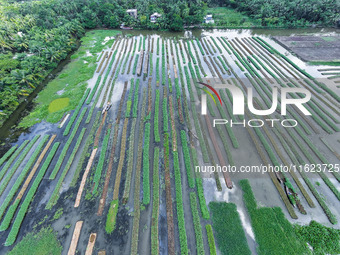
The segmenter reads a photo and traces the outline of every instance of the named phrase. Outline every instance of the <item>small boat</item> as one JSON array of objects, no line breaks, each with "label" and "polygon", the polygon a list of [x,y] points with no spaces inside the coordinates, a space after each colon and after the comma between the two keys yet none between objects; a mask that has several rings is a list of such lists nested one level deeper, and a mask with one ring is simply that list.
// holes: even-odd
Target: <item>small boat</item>
[{"label": "small boat", "polygon": [[102,113],[103,114],[109,110],[111,107],[112,105],[109,101],[106,106],[103,108]]},{"label": "small boat", "polygon": [[123,24],[125,23],[121,24],[120,29],[127,30],[131,30],[134,28],[132,27],[127,27]]}]

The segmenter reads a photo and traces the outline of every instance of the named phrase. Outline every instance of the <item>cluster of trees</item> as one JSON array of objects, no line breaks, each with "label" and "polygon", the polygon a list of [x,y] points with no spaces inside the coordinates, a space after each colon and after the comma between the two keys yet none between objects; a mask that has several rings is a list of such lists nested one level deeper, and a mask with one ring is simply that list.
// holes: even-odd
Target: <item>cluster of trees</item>
[{"label": "cluster of trees", "polygon": [[[224,0],[224,4],[245,13],[258,20],[262,26],[278,26],[291,27],[306,26],[314,24],[318,24],[330,26],[335,25],[338,20],[340,20],[340,2],[337,0],[292,0],[288,1],[276,0]],[[217,4],[221,4],[221,0],[212,0]]]},{"label": "cluster of trees", "polygon": [[[206,6],[206,3],[200,0],[188,0],[184,1],[176,0],[169,1],[165,0],[133,0],[126,1],[120,0],[89,0],[85,1],[81,0],[70,1],[64,0],[18,1],[0,0],[0,125],[16,108],[21,101],[25,99],[61,60],[65,59],[70,52],[77,47],[77,40],[84,34],[85,30],[99,27],[112,28],[117,28],[123,23],[127,26],[132,26],[137,28],[158,29],[181,31],[184,25],[198,24],[202,22]],[[126,9],[137,8],[139,17],[136,19],[127,14]],[[161,13],[162,17],[158,19],[156,23],[151,23],[149,16],[155,12]]]}]

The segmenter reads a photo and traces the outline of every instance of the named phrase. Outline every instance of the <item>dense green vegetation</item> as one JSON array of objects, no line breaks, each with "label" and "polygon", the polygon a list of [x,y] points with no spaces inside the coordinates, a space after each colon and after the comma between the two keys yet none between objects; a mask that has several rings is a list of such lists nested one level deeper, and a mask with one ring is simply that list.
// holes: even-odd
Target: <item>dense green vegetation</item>
[{"label": "dense green vegetation", "polygon": [[252,226],[255,236],[256,241],[259,245],[257,249],[258,254],[309,254],[309,251],[306,245],[300,240],[298,238],[293,227],[285,217],[280,207],[264,207],[258,208],[256,200],[248,180],[241,180],[240,184],[243,191],[243,198],[250,217]]},{"label": "dense green vegetation", "polygon": [[[60,61],[65,59],[69,53],[77,47],[77,41],[84,35],[85,29],[91,29],[100,27],[111,28],[117,28],[123,23],[128,26],[152,29],[168,29],[178,31],[183,30],[183,25],[198,24],[202,23],[206,2],[186,1],[151,1],[146,4],[142,0],[130,2],[125,2],[110,0],[91,1],[85,2],[81,1],[69,2],[62,0],[54,1],[25,1],[12,3],[12,1],[2,1],[0,9],[0,88],[0,125],[13,111],[57,65]],[[77,83],[90,79],[94,70],[94,64],[98,56],[83,56],[86,54],[80,54],[74,57],[80,57],[87,62],[80,61],[82,75],[72,78],[76,83],[69,87],[70,91]],[[106,45],[101,45],[103,37],[99,39],[89,53],[98,53]],[[42,119],[47,118],[47,105],[34,115]],[[149,16],[155,12],[159,12],[163,15],[155,23],[150,22]],[[132,17],[125,10],[130,8],[138,8],[138,15],[136,19]],[[62,114],[59,110],[50,121],[56,122],[61,118]],[[71,104],[67,110],[74,108],[74,100],[70,99]],[[48,99],[60,97],[58,95],[54,95]],[[28,122],[25,126],[29,126],[35,123]],[[76,96],[75,104],[80,99]],[[81,91],[85,88],[77,88]]]},{"label": "dense green vegetation", "polygon": [[7,254],[12,255],[19,255],[23,254],[23,250],[27,255],[47,255],[45,254],[54,255],[58,255],[62,253],[63,248],[57,238],[57,234],[53,230],[51,227],[41,229],[38,233],[29,233],[13,248],[14,249]]},{"label": "dense green vegetation", "polygon": [[236,205],[232,203],[216,202],[210,202],[209,205],[212,214],[213,228],[216,234],[216,238],[220,249],[223,254],[242,254],[246,255],[251,253],[249,249],[244,231],[241,222],[240,217],[236,209]]},{"label": "dense green vegetation", "polygon": [[291,27],[304,26],[313,24],[334,25],[339,18],[338,14],[340,7],[339,1],[333,0],[327,0],[323,1],[315,0],[298,0],[290,1],[268,0],[270,1],[262,0],[245,0],[241,1],[227,0],[223,3],[232,8],[235,8],[243,13],[247,14],[258,22],[263,26],[278,26]]},{"label": "dense green vegetation", "polygon": [[311,221],[309,225],[302,226],[298,225],[294,226],[296,233],[299,238],[307,243],[312,247],[315,254],[340,254],[340,230],[326,227],[319,223],[315,221]]}]

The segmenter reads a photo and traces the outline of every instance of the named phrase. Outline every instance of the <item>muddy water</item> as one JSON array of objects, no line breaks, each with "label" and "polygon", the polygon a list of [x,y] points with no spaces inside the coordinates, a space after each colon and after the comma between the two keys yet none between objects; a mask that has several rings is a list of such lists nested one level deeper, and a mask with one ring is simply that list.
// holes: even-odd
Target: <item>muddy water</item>
[{"label": "muddy water", "polygon": [[[130,30],[128,31],[122,30],[123,36],[129,36],[131,35],[136,36],[140,35],[167,38],[187,38],[196,37],[198,38],[211,35],[226,36],[229,38],[234,38],[240,36],[261,36],[265,37],[278,36],[301,35],[313,34],[332,35],[337,34],[340,30],[329,28],[310,28],[306,29],[215,29],[211,30],[201,29],[189,30],[181,32],[156,31],[140,30]],[[74,52],[71,52],[66,59],[59,63],[58,67],[54,70],[51,73],[36,89],[25,101],[20,104],[18,108],[4,124],[0,128],[0,158],[9,148],[11,143],[15,143],[21,134],[30,134],[31,130],[16,129],[16,127],[22,118],[27,115],[33,109],[34,105],[33,100],[49,81],[50,81],[71,61],[70,57]],[[304,62],[293,56],[292,55],[293,60],[303,68],[317,77],[320,77],[320,73],[318,72],[316,67],[311,66],[307,66]],[[275,48],[283,50],[282,46],[275,44]],[[204,62],[202,62],[203,67],[206,67]]]},{"label": "muddy water", "polygon": [[[84,233],[94,232],[98,231],[97,247],[105,248],[111,254],[116,253],[129,254],[130,248],[132,225],[132,218],[128,215],[133,212],[133,202],[131,198],[127,207],[120,209],[117,218],[117,225],[120,232],[114,232],[111,236],[105,235],[105,217],[99,219],[95,217],[97,205],[97,201],[84,202],[81,208],[81,215],[87,218],[84,227]],[[123,38],[130,34],[134,36],[147,35],[155,39],[155,45],[157,37],[166,38],[185,38],[215,35],[231,38],[239,36],[262,36],[266,38],[272,35],[283,35],[313,33],[334,33],[333,30],[308,29],[304,30],[196,30],[177,33],[145,31],[123,31]],[[204,179],[205,194],[207,202],[214,201],[234,202],[238,207],[242,223],[245,230],[250,249],[255,253],[256,245],[249,218],[243,203],[242,196],[236,179],[246,178],[242,176],[233,176],[234,190],[227,190],[222,179],[223,192],[216,192],[214,180],[210,178]],[[68,175],[65,179],[65,191],[52,212],[61,207],[70,209],[64,211],[64,216],[53,224],[66,247],[65,252],[71,239],[74,223],[81,218],[77,211],[73,209],[74,195],[77,191],[68,188],[72,176]],[[284,206],[278,195],[272,195],[277,193],[269,178],[255,178],[250,181],[260,206]],[[23,133],[12,132],[9,126],[3,139],[17,140],[19,144],[24,139],[29,139],[37,133],[52,132],[59,132],[55,125],[42,122]],[[147,254],[150,250],[150,231],[151,205],[141,212],[139,249]],[[160,250],[162,254],[167,252],[166,204],[165,205],[164,178],[160,183],[162,188],[161,193],[159,230],[160,236]],[[119,75],[114,87],[112,98],[108,99],[113,104],[107,122],[115,120],[124,82],[136,76],[129,74]],[[250,165],[260,163],[255,146],[247,148],[240,148],[241,153],[234,150],[233,155],[238,165],[241,163]],[[187,225],[191,220],[191,212],[189,202],[188,191],[183,194],[184,206],[184,212]],[[195,251],[194,233],[192,226],[186,226],[187,230],[189,249]],[[240,143],[249,144],[249,137],[242,129],[234,131]],[[306,217],[300,217],[298,222],[305,223],[314,217],[323,222],[327,222],[327,218],[317,216],[321,213],[319,208],[316,214]],[[45,194],[40,195],[42,205],[46,202],[52,191],[53,185],[43,185]],[[78,246],[81,252],[85,252],[88,235],[83,235]],[[181,172],[183,179],[183,188],[186,188],[186,175],[182,157],[181,160]],[[71,167],[70,172],[74,171],[81,154],[79,150]],[[140,83],[139,98],[147,86],[147,80]],[[153,59],[153,76],[157,75],[155,66],[157,57],[154,50]],[[32,214],[27,217],[25,233],[31,231],[32,224],[27,222]],[[89,87],[93,86],[99,74],[95,74],[89,82]],[[152,85],[153,91],[151,96],[155,99],[155,79],[153,79]],[[172,196],[175,197],[174,182],[172,177]],[[63,228],[66,224],[73,224],[69,231]],[[176,236],[176,250],[179,251],[179,240]],[[119,157],[120,142],[116,150],[116,157]],[[136,162],[137,151],[135,142],[134,162]],[[338,208],[338,204],[331,205],[334,212]],[[238,74],[243,77],[239,69],[233,66]],[[138,118],[137,131],[142,121]],[[123,49],[123,44],[117,49],[120,53]],[[202,61],[203,68],[208,69],[206,63]],[[320,189],[323,193],[327,188],[321,186]],[[206,237],[204,237],[205,247],[208,247]],[[134,186],[132,182],[131,195],[134,191]],[[161,96],[164,86],[160,85]],[[113,168],[117,169],[118,159]],[[139,100],[139,110],[143,100]],[[177,126],[177,136],[181,128]],[[153,142],[149,148],[153,152]],[[172,60],[170,56],[170,65],[172,70]],[[284,208],[284,213],[289,217],[288,213]],[[113,170],[112,177],[117,173]],[[326,197],[333,195],[328,192]],[[113,190],[108,190],[110,196]],[[121,132],[122,120],[119,127]],[[160,176],[164,175],[161,169]],[[108,214],[106,209],[103,215]],[[101,103],[102,96],[97,106]],[[178,215],[174,214],[175,220]],[[123,110],[122,117],[125,114]],[[128,40],[131,44],[131,39]],[[102,129],[105,130],[107,126]]]}]

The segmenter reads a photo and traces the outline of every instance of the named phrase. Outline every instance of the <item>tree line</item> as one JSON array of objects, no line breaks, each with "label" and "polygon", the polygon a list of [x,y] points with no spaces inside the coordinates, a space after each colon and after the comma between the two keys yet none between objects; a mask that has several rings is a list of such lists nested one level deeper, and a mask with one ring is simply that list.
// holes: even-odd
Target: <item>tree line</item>
[{"label": "tree line", "polygon": [[[173,0],[169,1],[165,0],[123,0],[77,0],[73,1],[63,0],[19,1],[13,1],[0,0],[0,125],[35,88],[57,65],[60,61],[66,58],[69,53],[77,47],[77,40],[83,36],[86,30],[100,27],[109,28],[117,28],[123,23],[127,26],[138,28],[182,31],[184,25],[200,24],[203,19],[206,3],[200,0]],[[127,14],[126,9],[137,8],[139,17],[136,19]],[[156,23],[151,23],[149,16],[155,12],[161,13],[162,17],[158,19]]]},{"label": "tree line", "polygon": [[259,0],[212,0],[212,4],[226,5],[232,8],[234,8],[258,20],[262,26],[284,27],[291,28],[315,25],[330,26],[334,26],[340,19],[340,0]]}]

